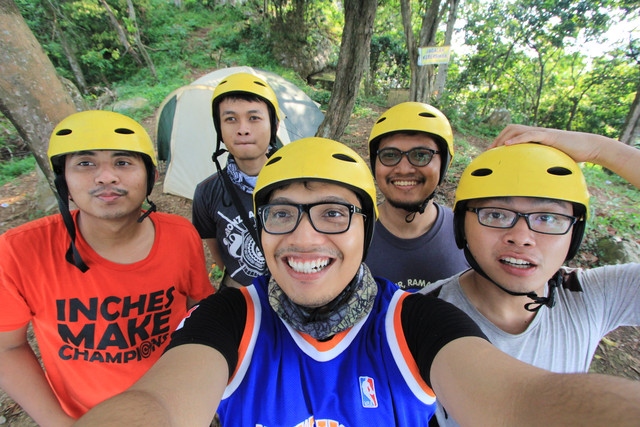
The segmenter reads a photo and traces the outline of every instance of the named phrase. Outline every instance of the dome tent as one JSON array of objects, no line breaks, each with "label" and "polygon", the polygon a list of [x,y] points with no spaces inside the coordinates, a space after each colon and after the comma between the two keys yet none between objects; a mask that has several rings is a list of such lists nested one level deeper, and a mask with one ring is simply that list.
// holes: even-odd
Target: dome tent
[{"label": "dome tent", "polygon": [[[167,162],[166,174],[163,188],[164,192],[191,199],[197,184],[217,171],[211,157],[215,149],[216,135],[211,115],[211,100],[216,86],[226,76],[236,73],[248,73],[258,76],[269,84],[276,94],[282,115],[277,135],[279,143],[284,145],[292,141],[314,135],[323,118],[323,114],[316,103],[294,84],[274,73],[250,67],[243,66],[219,69],[199,78],[190,84],[176,89],[166,97],[160,106],[156,115],[156,139],[159,159]],[[226,154],[220,158],[221,164],[226,164]]]}]

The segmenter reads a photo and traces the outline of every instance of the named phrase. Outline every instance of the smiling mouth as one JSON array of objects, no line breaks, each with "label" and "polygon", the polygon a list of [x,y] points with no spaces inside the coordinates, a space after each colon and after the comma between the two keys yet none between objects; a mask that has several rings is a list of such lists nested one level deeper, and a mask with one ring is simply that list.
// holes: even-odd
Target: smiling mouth
[{"label": "smiling mouth", "polygon": [[500,259],[500,262],[504,264],[512,267],[524,269],[534,267],[534,264],[524,260],[511,257],[508,257]]},{"label": "smiling mouth", "polygon": [[287,259],[287,263],[295,272],[299,273],[310,274],[320,272],[330,264],[330,259],[326,258],[309,261],[299,262],[293,260],[289,258]]},{"label": "smiling mouth", "polygon": [[395,181],[394,180],[393,185],[401,187],[406,186],[414,186],[419,184],[419,182],[418,181],[410,180],[398,180],[400,181]]}]

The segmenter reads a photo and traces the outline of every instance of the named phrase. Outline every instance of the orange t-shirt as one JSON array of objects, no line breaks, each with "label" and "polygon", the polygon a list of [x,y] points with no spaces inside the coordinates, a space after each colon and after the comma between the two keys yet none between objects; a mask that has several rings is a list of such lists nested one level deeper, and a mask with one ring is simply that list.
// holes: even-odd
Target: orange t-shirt
[{"label": "orange t-shirt", "polygon": [[[173,331],[186,313],[187,296],[199,301],[215,291],[208,278],[201,239],[189,221],[176,215],[154,213],[149,217],[155,225],[155,241],[150,253],[144,260],[131,264],[117,264],[100,257],[78,234],[77,247],[89,270],[83,273],[64,259],[70,240],[60,215],[54,215],[37,220],[11,230],[0,236],[0,331],[13,331],[32,321],[47,377],[64,410],[73,417],[79,417],[98,403],[126,389],[142,376],[161,355]],[[78,214],[73,211],[74,221]]]}]

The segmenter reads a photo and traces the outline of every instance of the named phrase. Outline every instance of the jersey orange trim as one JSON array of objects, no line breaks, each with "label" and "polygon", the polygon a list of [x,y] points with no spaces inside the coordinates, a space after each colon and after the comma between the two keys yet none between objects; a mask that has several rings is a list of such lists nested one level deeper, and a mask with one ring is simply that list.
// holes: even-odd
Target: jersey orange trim
[{"label": "jersey orange trim", "polygon": [[231,383],[239,369],[247,353],[248,348],[252,338],[255,321],[255,308],[247,287],[244,287],[240,289],[245,299],[246,307],[246,317],[244,331],[238,350],[238,361],[234,372],[229,379],[228,384]]},{"label": "jersey orange trim", "polygon": [[404,335],[401,318],[402,306],[405,298],[412,294],[406,293],[401,295],[395,308],[394,315],[394,328],[398,346],[411,373],[425,393],[431,397],[435,397],[435,393],[433,391],[426,383],[423,379],[413,356],[410,351]]},{"label": "jersey orange trim", "polygon": [[317,351],[321,352],[325,352],[331,350],[337,346],[347,335],[351,328],[334,335],[333,338],[327,341],[320,341],[315,339],[311,336],[307,334],[298,331],[298,334],[307,342],[314,347]]}]

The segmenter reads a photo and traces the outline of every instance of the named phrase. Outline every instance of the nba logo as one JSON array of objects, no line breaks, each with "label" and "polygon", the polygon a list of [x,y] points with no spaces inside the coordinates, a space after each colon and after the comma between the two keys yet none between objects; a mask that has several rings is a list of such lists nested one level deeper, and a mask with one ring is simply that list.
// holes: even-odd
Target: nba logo
[{"label": "nba logo", "polygon": [[374,381],[372,377],[360,376],[359,379],[361,395],[362,403],[363,407],[368,408],[377,408],[378,406],[377,397],[375,391]]}]

